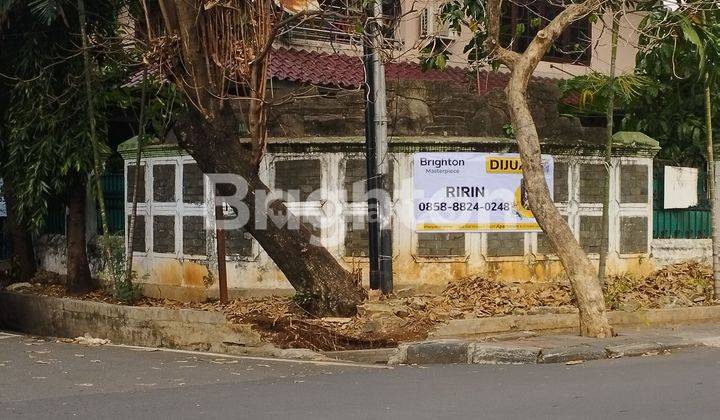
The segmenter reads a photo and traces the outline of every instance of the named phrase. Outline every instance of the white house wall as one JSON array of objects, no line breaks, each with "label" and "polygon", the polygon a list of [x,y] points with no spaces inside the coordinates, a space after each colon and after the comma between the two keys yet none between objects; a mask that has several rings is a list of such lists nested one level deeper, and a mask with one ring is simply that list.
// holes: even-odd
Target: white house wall
[{"label": "white house wall", "polygon": [[[205,204],[191,205],[182,203],[182,186],[183,164],[194,162],[190,156],[143,158],[146,169],[145,186],[148,202],[138,204],[138,214],[146,216],[145,231],[146,251],[134,253],[134,264],[145,286],[145,294],[180,299],[199,299],[217,295],[217,262],[214,228],[206,232],[206,256],[183,255],[183,215],[206,215],[214,226],[214,215],[209,211],[213,198],[205,175]],[[418,234],[411,229],[412,223],[398,223],[402,220],[411,221],[413,216],[412,187],[412,153],[394,153],[394,232],[393,253],[396,291],[406,288],[437,290],[453,279],[473,274],[485,273],[506,280],[533,281],[551,281],[560,277],[562,270],[556,257],[538,254],[537,233],[524,233],[523,256],[488,257],[488,235],[479,233],[466,234],[464,238],[464,254],[452,256],[417,256]],[[609,253],[609,272],[645,272],[653,268],[648,258],[652,232],[652,159],[643,157],[614,158],[611,174],[611,205]],[[362,158],[362,154],[329,153],[269,154],[263,162],[260,177],[271,187],[275,182],[275,167],[278,161],[291,159],[320,159],[322,200],[287,204],[296,216],[313,216],[321,220],[322,244],[348,269],[363,268],[363,282],[368,283],[367,258],[347,256],[344,243],[346,232],[345,216],[366,214],[366,203],[346,203],[341,198],[345,175],[345,163],[350,158]],[[292,293],[292,289],[276,266],[253,240],[252,256],[228,256],[227,269],[230,294],[255,295],[273,293]],[[580,238],[580,221],[583,216],[601,216],[602,204],[580,203],[580,169],[583,164],[603,162],[598,158],[556,157],[558,161],[568,162],[568,202],[558,205],[562,214],[566,215],[576,237]],[[620,163],[647,166],[647,201],[642,203],[620,203]],[[647,246],[643,252],[623,254],[620,248],[620,218],[632,216],[646,217]],[[175,164],[175,203],[156,203],[152,201],[153,187],[153,167],[159,164]],[[175,216],[175,253],[153,253],[153,216]],[[333,208],[342,209],[339,216],[333,216]],[[126,210],[129,215],[133,204],[127,203]],[[597,262],[597,253],[591,253],[590,257]],[[131,161],[126,161],[126,177]],[[602,188],[602,180],[598,179],[597,188]]]}]

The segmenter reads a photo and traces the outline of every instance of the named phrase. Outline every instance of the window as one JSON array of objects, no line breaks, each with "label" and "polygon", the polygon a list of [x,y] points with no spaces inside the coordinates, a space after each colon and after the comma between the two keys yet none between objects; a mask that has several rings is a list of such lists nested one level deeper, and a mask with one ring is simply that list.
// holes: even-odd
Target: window
[{"label": "window", "polygon": [[[562,11],[565,7],[546,0],[516,0],[512,2],[504,2],[501,25],[501,44],[515,51],[523,53],[535,35]],[[587,17],[571,24],[556,41],[543,58],[543,60],[548,61],[589,65],[591,60],[591,23]]]},{"label": "window", "polygon": [[[344,44],[359,44],[361,39],[357,29],[363,22],[363,0],[319,0],[320,8],[332,14],[315,19],[309,19],[299,24],[286,33],[290,40],[299,40],[322,41]],[[400,12],[400,3],[395,0],[383,0],[383,13],[386,18],[383,30],[384,37],[389,40],[393,40]]]}]

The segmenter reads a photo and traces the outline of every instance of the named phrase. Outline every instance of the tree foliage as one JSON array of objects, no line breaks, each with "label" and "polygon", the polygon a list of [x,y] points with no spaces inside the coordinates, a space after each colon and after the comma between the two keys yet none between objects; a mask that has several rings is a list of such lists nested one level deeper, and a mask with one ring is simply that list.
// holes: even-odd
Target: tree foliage
[{"label": "tree foliage", "polygon": [[[0,145],[0,174],[12,180],[16,196],[18,215],[26,226],[37,228],[41,226],[47,213],[48,203],[64,193],[70,175],[79,174],[84,178],[92,171],[93,159],[88,118],[86,112],[87,98],[82,89],[83,63],[79,48],[78,19],[77,11],[66,1],[37,0],[26,3],[5,0],[0,6],[7,25],[0,35],[3,47],[0,56],[1,82],[6,93],[0,113],[2,137]],[[124,54],[116,37],[120,2],[112,0],[93,1],[89,9],[89,32],[93,36],[92,55],[99,65],[96,73],[98,92],[96,118],[101,139],[107,139],[107,116],[105,111],[113,100],[113,95],[108,93],[119,86],[125,77]],[[100,141],[103,155],[107,155],[106,141]]]},{"label": "tree foliage", "polygon": [[[713,91],[712,112],[714,116],[720,115],[718,90],[720,79],[720,9],[711,1],[694,1],[675,11],[657,8],[647,15],[641,26],[640,51],[637,57],[636,74],[656,81],[639,96],[629,103],[623,125],[625,129],[641,131],[658,140],[663,148],[659,156],[679,164],[700,165],[705,161],[706,137],[704,114],[704,95],[706,85]],[[715,124],[716,132],[718,118],[714,118]]]}]

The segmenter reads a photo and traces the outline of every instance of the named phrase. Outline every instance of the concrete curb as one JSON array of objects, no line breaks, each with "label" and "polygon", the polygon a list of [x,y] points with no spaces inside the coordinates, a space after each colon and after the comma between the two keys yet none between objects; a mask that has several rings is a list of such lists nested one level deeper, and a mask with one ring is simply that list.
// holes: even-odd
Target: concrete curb
[{"label": "concrete curb", "polygon": [[0,328],[36,335],[66,338],[74,338],[88,334],[97,338],[109,339],[113,343],[139,346],[201,351],[238,355],[268,356],[318,360],[327,357],[306,349],[280,349],[267,342],[248,324],[234,324],[227,321],[223,313],[185,309],[178,310],[155,307],[138,307],[8,292],[0,292]]},{"label": "concrete curb", "polygon": [[[0,291],[0,327],[35,335],[74,338],[88,333],[94,337],[108,339],[115,343],[140,346],[204,351],[236,355],[282,357],[309,360],[327,360],[331,358],[365,363],[410,364],[515,364],[560,363],[661,353],[669,350],[698,346],[711,346],[720,344],[720,337],[703,337],[694,340],[674,336],[638,339],[608,339],[585,343],[563,344],[563,340],[545,340],[542,344],[501,342],[489,342],[447,338],[403,344],[396,349],[373,349],[317,353],[307,349],[280,349],[264,341],[251,325],[230,323],[218,312],[152,307],[136,307]],[[507,332],[508,328],[514,331],[521,326],[544,330],[554,321],[558,321],[561,328],[577,321],[577,314],[554,314],[550,315],[517,316],[472,320],[457,320],[449,324],[453,330],[468,336],[481,331]],[[646,311],[635,313],[611,312],[610,317],[614,325],[648,325],[654,323],[676,323],[720,319],[720,307],[697,307]]]},{"label": "concrete curb", "polygon": [[402,344],[388,360],[388,365],[462,364],[538,364],[579,362],[592,360],[660,354],[670,350],[702,346],[700,342],[670,340],[654,342],[650,341],[618,344],[599,343],[595,344],[562,346],[543,348],[534,346],[504,345],[500,343],[472,342],[465,342],[458,340],[438,340],[427,342]]},{"label": "concrete curb", "polygon": [[[540,315],[516,315],[471,319],[457,319],[440,326],[430,334],[430,339],[459,338],[465,338],[517,331],[566,332],[578,332],[579,319],[577,314],[544,314]],[[608,312],[609,321],[614,326],[643,326],[677,324],[715,320],[720,320],[720,306],[701,306],[683,308],[653,309],[633,312],[613,311]]]}]

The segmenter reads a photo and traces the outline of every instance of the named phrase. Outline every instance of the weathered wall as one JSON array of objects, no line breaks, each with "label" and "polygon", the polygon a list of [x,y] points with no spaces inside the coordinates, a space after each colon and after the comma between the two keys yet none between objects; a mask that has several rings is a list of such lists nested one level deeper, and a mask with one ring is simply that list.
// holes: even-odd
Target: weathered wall
[{"label": "weathered wall", "polygon": [[[504,126],[511,122],[504,92],[500,89],[494,89],[482,95],[477,95],[475,86],[416,80],[388,80],[388,132],[390,136],[447,136],[502,137],[506,135]],[[286,82],[275,82],[272,89],[273,98],[290,98],[302,95],[272,108],[268,119],[270,136],[277,137],[341,136],[364,135],[364,93],[360,90],[330,90],[322,87],[304,86]],[[556,81],[532,82],[528,91],[528,98],[538,131],[541,137],[571,144],[581,142],[600,143],[604,137],[604,129],[582,127],[576,118],[561,116],[557,110],[560,94]]]},{"label": "weathered wall", "polygon": [[[35,238],[34,243],[35,255],[38,267],[40,269],[64,275],[67,273],[67,267],[66,236],[57,234],[46,234]],[[102,264],[98,236],[94,236],[89,241],[87,247],[88,259],[92,276],[97,276]]]},{"label": "weathered wall", "polygon": [[712,243],[711,239],[653,239],[651,243],[651,251],[653,259],[657,265],[662,266],[684,261],[691,260],[703,261],[709,264],[712,260]]},{"label": "weathered wall", "polygon": [[[412,138],[393,138],[391,144],[394,215],[393,227],[395,284],[398,291],[404,288],[437,290],[453,279],[477,273],[486,272],[501,279],[517,281],[550,281],[563,274],[542,233],[502,233],[418,234],[412,229],[413,200],[413,154],[418,151],[487,151],[512,152],[515,146],[511,140],[496,138]],[[300,190],[299,198],[288,203],[289,209],[310,225],[319,241],[348,269],[361,268],[367,283],[367,260],[364,256],[367,242],[366,203],[345,190],[358,182],[363,189],[362,138],[271,139],[268,153],[261,166],[260,176],[270,187]],[[154,165],[175,165],[175,203],[155,202],[150,195],[137,208],[147,222],[138,234],[145,239],[141,250],[136,247],[135,264],[141,277],[147,275],[145,290],[148,295],[195,300],[217,295],[217,259],[215,255],[214,215],[206,213],[213,198],[207,179],[204,190],[205,202],[189,204],[183,200],[184,176],[197,177],[191,170],[192,158],[178,151],[174,157],[166,150],[149,148],[143,161],[147,169],[145,191],[153,191]],[[649,259],[652,218],[652,151],[632,150],[617,147],[617,153],[636,155],[614,157],[611,175],[610,272],[647,272],[655,267]],[[597,192],[600,169],[605,170],[593,149],[582,149],[590,155],[580,156],[577,147],[547,142],[544,149],[556,154],[555,193],[557,205],[593,261],[597,261],[599,248],[599,221],[602,207]],[[228,279],[231,295],[243,294],[292,293],[290,285],[257,243],[239,231],[233,231],[228,237]],[[161,220],[164,227],[170,222],[160,216],[173,219],[172,247],[167,237],[160,238],[161,248],[154,243],[159,231],[150,221]],[[211,229],[198,233],[201,218],[208,218]],[[622,177],[632,173],[631,181]]]}]

